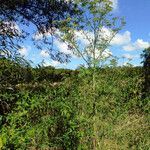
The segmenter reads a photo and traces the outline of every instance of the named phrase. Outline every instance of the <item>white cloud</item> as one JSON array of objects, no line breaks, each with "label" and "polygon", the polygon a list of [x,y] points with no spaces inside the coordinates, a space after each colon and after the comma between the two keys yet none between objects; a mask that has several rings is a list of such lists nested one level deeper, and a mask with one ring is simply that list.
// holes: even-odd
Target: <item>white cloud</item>
[{"label": "white cloud", "polygon": [[123,53],[122,57],[127,59],[131,59],[140,58],[140,55],[136,54],[138,55],[132,55],[128,53],[124,54]]},{"label": "white cloud", "polygon": [[58,61],[52,60],[51,62],[47,61],[45,61],[43,65],[46,66],[52,66],[56,67],[60,65],[61,63]]},{"label": "white cloud", "polygon": [[124,32],[123,34],[119,34],[119,33],[115,36],[111,42],[111,45],[124,45],[130,43],[131,39],[131,33],[128,31]]},{"label": "white cloud", "polygon": [[[89,42],[93,43],[94,37],[94,33],[89,31],[79,30],[81,31],[75,31],[75,36],[76,38],[82,45],[87,46],[91,43]],[[106,40],[111,38],[111,37],[113,33],[113,31],[105,27],[102,27],[99,32],[98,34],[99,34],[98,42],[102,41],[103,39],[107,39]]]},{"label": "white cloud", "polygon": [[46,50],[41,50],[40,55],[43,57],[49,57],[49,52]]},{"label": "white cloud", "polygon": [[129,59],[133,59],[135,56],[132,55],[127,53],[128,54],[123,54],[123,56],[122,54],[123,58]]},{"label": "white cloud", "polygon": [[59,61],[54,61],[54,59],[51,63],[51,65],[55,67],[61,64],[60,63]]},{"label": "white cloud", "polygon": [[44,64],[42,65],[46,67],[47,66],[51,66],[51,63],[49,61],[45,61],[41,63]]},{"label": "white cloud", "polygon": [[[101,59],[105,59],[111,56],[112,54],[112,52],[108,49],[107,49],[102,52],[100,50],[96,49],[95,52],[95,56],[97,60]],[[87,55],[91,56],[93,59],[94,56],[92,51],[88,50],[87,51]]]},{"label": "white cloud", "polygon": [[123,49],[126,51],[131,51],[138,50],[142,50],[149,47],[150,45],[150,43],[148,42],[143,41],[143,39],[137,39],[137,41],[133,43],[129,43],[128,45],[123,46]]},{"label": "white cloud", "polygon": [[123,46],[123,50],[127,51],[131,51],[136,50],[135,46],[133,44],[130,44]]},{"label": "white cloud", "polygon": [[94,34],[92,32],[80,30],[81,31],[75,31],[75,35],[76,39],[84,45],[86,46],[90,44],[90,41],[94,38]]},{"label": "white cloud", "polygon": [[112,52],[108,49],[106,49],[102,54],[102,58],[107,58],[111,56],[112,56]]},{"label": "white cloud", "polygon": [[116,10],[118,7],[118,0],[109,0],[112,1],[113,5],[111,6]]},{"label": "white cloud", "polygon": [[3,56],[1,57],[7,56],[5,52],[4,51],[0,51],[0,56]]},{"label": "white cloud", "polygon": [[109,39],[112,35],[113,31],[105,27],[102,27],[100,34],[100,36],[103,40],[103,37],[105,39]]},{"label": "white cloud", "polygon": [[59,51],[64,53],[65,54],[71,55],[72,57],[76,58],[76,56],[72,53],[74,52],[70,50],[68,46],[69,44],[62,42],[61,42],[57,40],[55,40],[54,43],[59,50]]},{"label": "white cloud", "polygon": [[[118,0],[109,0],[113,3],[112,4],[113,9],[117,9],[118,7]],[[71,1],[69,0],[65,0],[66,3],[67,1],[67,3]],[[91,1],[93,0],[88,0]],[[72,0],[72,2],[73,2],[73,1]]]},{"label": "white cloud", "polygon": [[[118,7],[118,0],[110,0],[108,1],[103,1],[99,3],[98,1],[97,3],[97,7],[100,7],[100,9],[104,7],[102,6],[105,6],[105,2],[107,5],[107,2],[112,2],[112,6],[111,4],[113,10],[116,10]],[[89,0],[92,1],[94,0]]]},{"label": "white cloud", "polygon": [[[90,46],[90,42],[92,42],[93,44],[94,34],[92,32],[80,30],[81,31],[77,31],[73,32],[75,33],[75,38],[78,43],[78,44],[81,50],[82,49],[86,48],[86,54],[83,55],[91,55],[92,58],[93,52],[90,52],[92,51],[88,49],[88,46]],[[65,54],[69,54],[76,58],[76,57],[71,50],[68,49],[68,46],[69,44],[61,42],[57,40],[56,39],[55,43],[60,52],[64,52]],[[105,50],[105,51],[101,53],[101,50],[97,50],[95,51],[96,57],[106,58],[112,55],[112,52],[108,49]],[[103,26],[101,33],[100,33],[101,38],[110,38],[110,37],[112,33],[110,30],[104,27]]]},{"label": "white cloud", "polygon": [[19,52],[21,56],[27,56],[30,49],[31,49],[30,46],[25,47],[24,45],[23,47],[18,50],[18,52]]},{"label": "white cloud", "polygon": [[[131,33],[128,31],[123,32],[125,33],[119,34],[119,33],[115,36],[111,42],[111,45],[117,45],[119,46],[127,44],[131,42]],[[94,34],[92,32],[86,31],[77,31],[75,32],[76,38],[78,38],[83,44],[87,45],[90,44],[89,39],[88,41],[87,37],[92,41],[94,37]],[[110,39],[112,37],[113,31],[105,27],[104,26],[101,30],[100,34],[99,32],[101,39],[105,38],[103,39]],[[84,33],[86,34],[83,34]]]},{"label": "white cloud", "polygon": [[[90,43],[93,44],[94,36],[94,34],[92,32],[80,30],[81,31],[75,31],[75,37],[76,39],[79,43],[80,48],[84,49],[85,47],[86,51],[84,55],[88,55],[92,57],[94,57],[93,54],[93,53],[90,47],[91,47]],[[104,51],[96,49],[95,52],[95,57],[98,59],[102,59],[110,57],[112,54],[112,52],[108,49],[107,49]],[[107,28],[103,27],[101,30],[100,34],[99,32],[100,36],[99,43],[103,38],[105,39],[109,39],[111,36],[112,35],[112,31]]]},{"label": "white cloud", "polygon": [[1,50],[0,53],[0,57],[6,57],[11,56],[11,52],[6,50]]},{"label": "white cloud", "polygon": [[128,61],[127,61],[122,64],[124,66],[134,66]]},{"label": "white cloud", "polygon": [[136,45],[138,49],[144,49],[149,47],[150,45],[150,43],[148,42],[143,41],[142,39],[138,39],[135,43],[135,45]]},{"label": "white cloud", "polygon": [[[110,44],[114,46],[115,45],[119,46],[124,45],[130,43],[131,39],[131,33],[128,31],[123,32],[125,33],[120,33],[116,34],[114,38],[112,40]],[[100,36],[102,37],[100,38],[103,38],[107,40],[107,39],[111,39],[112,36],[114,32],[112,30],[105,27],[104,26],[101,30]]]}]

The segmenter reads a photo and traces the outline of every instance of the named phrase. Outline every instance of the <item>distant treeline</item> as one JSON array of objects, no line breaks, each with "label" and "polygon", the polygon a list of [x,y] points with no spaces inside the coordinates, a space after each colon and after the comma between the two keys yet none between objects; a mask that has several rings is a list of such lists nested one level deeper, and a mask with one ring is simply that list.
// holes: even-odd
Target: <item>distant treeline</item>
[{"label": "distant treeline", "polygon": [[[40,83],[44,82],[51,83],[58,83],[63,81],[67,78],[73,78],[71,77],[77,78],[78,74],[82,67],[78,68],[79,69],[74,70],[59,68],[59,69],[52,66],[47,66],[39,65],[35,67],[33,67],[29,64],[28,63],[24,63],[22,64],[15,61],[4,58],[0,58],[0,91],[5,91],[5,88],[10,87],[16,87],[16,85],[22,84],[26,84],[31,83],[30,85],[38,84],[36,85],[40,87]],[[150,69],[149,64],[149,58],[146,54],[145,60],[143,64],[145,65],[141,66],[132,67],[128,66],[110,67],[109,66],[104,68],[97,68],[97,72],[98,72],[103,75],[107,75],[107,76],[112,74],[116,77],[118,73],[123,72],[123,78],[126,77],[130,77],[132,78],[136,76],[140,76],[142,81],[143,86],[142,84],[143,89],[141,89],[142,91],[143,98],[149,96],[150,94],[150,72],[149,74]],[[86,69],[88,75],[88,70],[92,69],[92,68],[82,68],[85,69]]]},{"label": "distant treeline", "polygon": [[[3,58],[1,59],[0,60],[0,83],[3,84],[11,84],[13,85],[21,83],[38,82],[44,81],[56,82],[60,82],[69,77],[77,75],[79,73],[79,69],[74,70],[66,69],[61,68],[57,69],[55,67],[51,66],[46,66],[39,65],[36,67],[32,67],[29,65],[22,65],[18,63],[7,59]],[[111,67],[101,68],[97,68],[97,71],[99,71],[104,74],[109,72],[109,73],[120,70],[121,71],[125,71],[127,76],[133,76],[136,74],[141,74],[143,70],[142,67],[138,66],[139,67],[127,67],[123,66],[125,67],[117,67],[113,68]]]},{"label": "distant treeline", "polygon": [[46,81],[55,82],[59,82],[72,75],[77,74],[77,71],[75,71],[67,69],[57,69],[51,66],[48,66],[46,67],[38,65],[38,66],[34,68],[29,65],[22,65],[16,62],[3,58],[4,59],[0,59],[0,83],[3,84],[16,84],[23,83],[36,82],[40,82],[46,80]]}]

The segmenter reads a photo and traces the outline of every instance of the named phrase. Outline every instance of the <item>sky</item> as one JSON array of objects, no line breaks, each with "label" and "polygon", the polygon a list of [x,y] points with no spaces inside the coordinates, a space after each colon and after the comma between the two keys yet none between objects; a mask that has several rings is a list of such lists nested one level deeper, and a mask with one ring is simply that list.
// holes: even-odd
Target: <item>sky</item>
[{"label": "sky", "polygon": [[[119,65],[125,65],[129,60],[130,58],[130,63],[134,65],[134,66],[138,66],[141,65],[141,61],[140,54],[141,56],[143,50],[148,47],[150,46],[150,17],[149,12],[150,4],[150,0],[111,0],[113,1],[113,5],[114,11],[113,9],[114,16],[118,16],[123,17],[125,18],[126,24],[120,32],[114,38],[111,44],[111,47],[109,47],[109,50],[113,56],[117,56],[119,59]],[[70,62],[66,64],[60,64],[59,62],[52,60],[49,56],[47,52],[44,48],[42,50],[36,49],[31,41],[28,37],[25,41],[22,49],[19,50],[20,54],[26,58],[27,60],[31,60],[32,61],[34,66],[35,66],[40,63],[41,63],[43,59],[45,63],[44,65],[46,66],[51,65],[55,67],[74,69],[76,69],[80,64],[84,64],[84,61],[73,55]],[[56,47],[61,49],[60,50],[68,54],[71,54],[71,52],[67,51],[67,46],[62,43],[58,43],[60,42],[56,41]],[[34,30],[32,29],[34,28],[30,27],[29,31]],[[79,38],[83,38],[80,36],[79,34]]]}]

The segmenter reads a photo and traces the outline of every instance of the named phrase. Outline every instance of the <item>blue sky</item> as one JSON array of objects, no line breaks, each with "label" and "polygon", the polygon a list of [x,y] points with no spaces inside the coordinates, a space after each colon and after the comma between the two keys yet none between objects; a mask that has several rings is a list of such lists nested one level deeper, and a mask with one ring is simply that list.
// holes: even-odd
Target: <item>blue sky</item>
[{"label": "blue sky", "polygon": [[[119,65],[122,65],[126,63],[131,57],[131,63],[136,66],[141,64],[139,63],[141,62],[140,55],[141,54],[143,49],[148,47],[149,45],[150,47],[150,17],[149,12],[150,4],[150,0],[112,0],[114,3],[114,15],[117,16],[125,17],[126,25],[113,40],[112,45],[109,49],[112,53],[115,56],[119,57]],[[51,60],[48,55],[44,47],[42,51],[35,48],[31,41],[31,39],[27,39],[24,43],[24,48],[20,50],[20,53],[26,58],[29,60],[33,61],[34,65],[36,65],[42,61],[44,58],[45,62],[45,65],[52,65],[56,67],[61,67],[73,69],[77,68],[79,65],[84,63],[80,58],[74,57],[72,58],[70,63],[66,64],[59,64],[59,62]],[[58,48],[64,49],[66,53],[65,47],[66,49],[65,45],[58,43]],[[33,27],[30,27],[29,31],[33,30]]]}]

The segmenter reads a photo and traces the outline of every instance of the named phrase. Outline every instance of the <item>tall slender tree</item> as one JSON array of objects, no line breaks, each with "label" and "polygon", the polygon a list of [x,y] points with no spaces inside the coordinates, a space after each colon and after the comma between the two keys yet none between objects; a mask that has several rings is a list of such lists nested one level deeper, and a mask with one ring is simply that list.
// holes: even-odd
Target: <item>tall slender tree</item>
[{"label": "tall slender tree", "polygon": [[143,51],[143,52],[142,56],[144,60],[143,61],[143,68],[144,80],[144,84],[143,93],[144,93],[142,98],[149,97],[150,95],[150,47],[146,49]]},{"label": "tall slender tree", "polygon": [[77,2],[78,6],[82,9],[83,13],[79,16],[76,18],[68,18],[72,23],[72,27],[66,27],[61,29],[61,40],[67,44],[69,49],[76,55],[82,59],[83,59],[86,64],[90,69],[91,67],[92,83],[92,92],[90,91],[92,95],[92,112],[91,116],[93,121],[93,129],[92,129],[94,136],[95,137],[91,140],[93,144],[92,149],[97,149],[97,145],[98,141],[96,141],[97,133],[96,120],[98,104],[96,96],[96,86],[97,88],[96,81],[96,69],[100,64],[102,62],[112,55],[110,51],[108,49],[111,43],[111,42],[115,36],[122,28],[125,24],[124,18],[114,17],[112,11],[113,11],[112,2],[111,0],[92,0],[88,1],[84,0],[78,0]]}]

